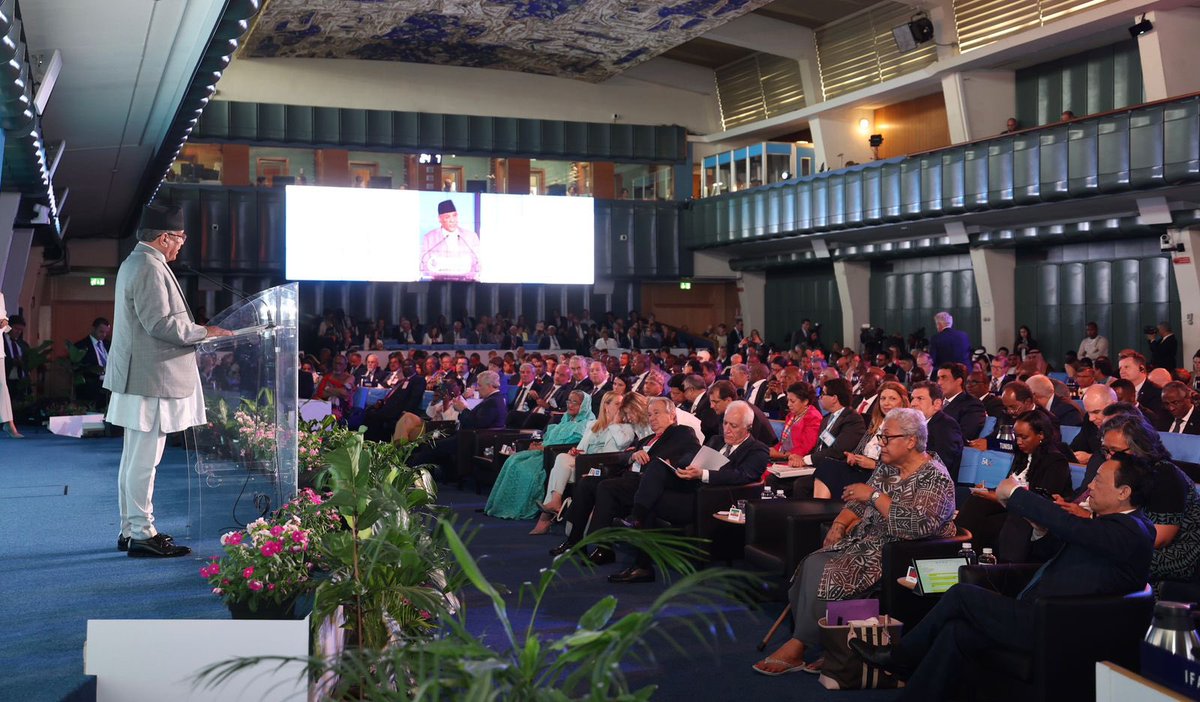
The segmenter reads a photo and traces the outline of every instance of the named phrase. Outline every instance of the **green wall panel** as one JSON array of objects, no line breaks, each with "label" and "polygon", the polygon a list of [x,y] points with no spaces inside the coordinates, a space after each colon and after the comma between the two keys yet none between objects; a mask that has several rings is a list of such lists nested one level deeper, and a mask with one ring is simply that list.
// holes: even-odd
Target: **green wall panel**
[{"label": "green wall panel", "polygon": [[967,332],[977,344],[980,334],[980,313],[973,272],[969,255],[961,254],[873,263],[870,284],[870,323],[892,333],[898,333],[907,337],[923,327],[927,337],[936,332],[932,316],[942,310],[949,312],[955,319],[955,327]]},{"label": "green wall panel", "polygon": [[790,345],[791,335],[799,328],[803,319],[807,318],[821,325],[822,342],[827,346],[834,341],[843,342],[842,310],[832,266],[828,265],[795,270],[772,271],[767,274],[765,296],[765,329],[761,330],[768,341],[784,346]]},{"label": "green wall panel", "polygon": [[1023,128],[1058,122],[1062,111],[1069,109],[1079,116],[1104,112],[1144,102],[1144,94],[1139,51],[1136,41],[1126,40],[1118,43],[1021,69],[1016,72],[1016,116]]},{"label": "green wall panel", "polygon": [[1178,330],[1180,318],[1179,296],[1170,269],[1170,260],[1159,252],[1157,236],[1136,239],[1063,245],[1019,251],[1016,269],[1016,325],[1028,325],[1051,365],[1060,366],[1065,352],[1077,349],[1087,322],[1096,321],[1102,334],[1109,339],[1111,356],[1124,347],[1149,352],[1141,329],[1166,319]]}]

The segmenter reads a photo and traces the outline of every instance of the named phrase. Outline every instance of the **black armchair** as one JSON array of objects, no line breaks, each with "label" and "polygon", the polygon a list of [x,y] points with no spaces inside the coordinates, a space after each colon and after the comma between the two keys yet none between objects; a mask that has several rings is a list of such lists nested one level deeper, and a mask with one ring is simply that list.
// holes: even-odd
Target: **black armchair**
[{"label": "black armchair", "polygon": [[555,444],[553,445],[544,445],[543,450],[543,467],[548,477],[558,455],[565,453],[576,446],[576,444]]},{"label": "black armchair", "polygon": [[481,429],[475,430],[465,429],[459,431],[459,438],[457,459],[458,473],[458,482],[461,489],[468,477],[474,482],[476,494],[481,494],[484,486],[492,486],[506,457],[500,450],[503,445],[514,442],[522,436],[519,431],[508,429]]},{"label": "black armchair", "polygon": [[[823,539],[822,526],[832,521],[844,507],[842,501],[808,499],[802,500],[748,501],[744,553],[745,560],[757,568],[779,574],[785,579],[790,578],[800,563],[807,555],[820,548]],[[761,493],[761,483],[758,488]]]},{"label": "black armchair", "polygon": [[882,552],[882,573],[880,583],[880,607],[881,611],[901,621],[905,627],[911,629],[936,605],[937,598],[932,596],[920,596],[898,583],[898,579],[904,577],[913,560],[954,557],[963,543],[971,540],[972,536],[969,530],[958,527],[955,535],[947,538],[938,537],[904,541],[897,541],[886,544]]},{"label": "black armchair", "polygon": [[[1095,699],[1095,662],[1109,661],[1136,671],[1140,659],[1139,646],[1152,617],[1154,601],[1152,591],[1148,588],[1124,596],[1040,597],[1034,604],[1035,627],[1031,652],[1021,652],[999,649],[973,662],[972,677],[989,683],[974,688],[976,700],[1026,700],[1033,702]],[[960,582],[974,584],[1014,596],[1028,583],[1038,566],[1034,563],[990,566],[964,566],[959,570]]]}]

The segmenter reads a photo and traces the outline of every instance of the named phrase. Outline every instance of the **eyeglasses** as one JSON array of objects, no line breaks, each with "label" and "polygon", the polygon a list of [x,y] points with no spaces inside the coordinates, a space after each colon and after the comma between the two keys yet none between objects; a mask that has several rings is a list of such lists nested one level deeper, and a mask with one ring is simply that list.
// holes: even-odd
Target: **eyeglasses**
[{"label": "eyeglasses", "polygon": [[1101,450],[1102,454],[1107,458],[1111,458],[1115,455],[1122,454],[1126,454],[1129,449],[1114,449],[1110,447],[1101,445]]},{"label": "eyeglasses", "polygon": [[885,446],[893,439],[901,438],[905,438],[909,435],[901,434],[894,434],[890,435],[881,433],[876,434],[876,438],[880,444]]},{"label": "eyeglasses", "polygon": [[187,237],[186,233],[178,233],[168,232],[167,236],[169,236],[181,239],[181,243],[186,241]]}]

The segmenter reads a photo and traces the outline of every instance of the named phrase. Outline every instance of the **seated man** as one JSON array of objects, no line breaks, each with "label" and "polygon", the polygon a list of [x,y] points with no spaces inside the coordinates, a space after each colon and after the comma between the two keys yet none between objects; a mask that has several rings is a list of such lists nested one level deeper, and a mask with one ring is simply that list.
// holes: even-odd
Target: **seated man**
[{"label": "seated man", "polygon": [[[848,406],[851,400],[851,386],[848,381],[838,378],[831,378],[825,381],[824,392],[818,399],[821,408],[826,414],[821,423],[816,446],[807,456],[793,454],[788,457],[788,464],[794,467],[817,466],[825,459],[844,460],[846,454],[856,450],[866,431],[866,425],[862,416]],[[826,490],[817,495],[813,475],[790,479],[781,479],[771,476],[768,480],[773,487],[786,486],[790,481],[790,495],[795,498],[815,497],[830,500],[831,496]]]},{"label": "seated man", "polygon": [[416,415],[421,411],[421,404],[426,388],[426,382],[416,371],[414,363],[410,360],[405,360],[402,366],[403,379],[380,401],[363,412],[361,416],[354,416],[349,422],[351,429],[364,424],[367,428],[365,439],[383,442],[391,439],[398,421],[405,413]]},{"label": "seated man", "polygon": [[[718,450],[728,459],[728,463],[713,472],[693,465],[682,467],[659,460],[648,463],[633,495],[632,516],[628,523],[631,528],[653,528],[658,516],[677,526],[694,521],[696,511],[694,494],[702,484],[723,485],[744,485],[758,481],[769,463],[769,448],[749,435],[755,417],[751,405],[744,401],[735,401],[725,410],[723,426],[723,441]],[[609,577],[609,582],[620,583],[652,582],[655,576],[650,559],[640,551],[634,565]]]},{"label": "seated man", "polygon": [[[675,422],[675,406],[667,397],[655,397],[648,400],[648,421],[651,433],[639,439],[628,449],[630,468],[620,476],[601,480],[586,478],[577,481],[568,518],[570,528],[568,540],[551,551],[551,555],[559,555],[581,540],[587,533],[611,526],[614,520],[628,512],[645,466],[662,458],[674,465],[687,465],[699,449],[700,444],[692,430]],[[599,566],[616,560],[613,551],[598,547],[588,554],[588,558]]]},{"label": "seated man", "polygon": [[943,401],[941,410],[959,425],[963,439],[967,441],[977,439],[981,434],[987,413],[982,401],[966,391],[967,371],[963,364],[951,362],[942,364],[937,373],[937,383],[942,391]]},{"label": "seated man", "polygon": [[552,381],[541,388],[530,391],[529,395],[532,399],[535,406],[528,414],[522,426],[526,429],[545,429],[549,424],[554,413],[561,413],[565,411],[568,397],[572,389],[571,384],[571,371],[567,364],[558,364],[553,374]]},{"label": "seated man", "polygon": [[910,406],[920,411],[927,420],[928,450],[939,457],[953,481],[957,482],[964,445],[962,432],[956,422],[942,411],[943,398],[941,388],[938,384],[926,380],[913,385]]},{"label": "seated man", "polygon": [[[485,371],[478,376],[479,396],[482,400],[474,409],[468,409],[463,399],[459,397],[454,400],[454,406],[459,411],[458,418],[461,429],[468,430],[497,429],[505,427],[506,408],[504,398],[499,392],[500,380],[494,371]],[[455,435],[442,438],[413,452],[409,462],[412,466],[431,464],[435,466],[435,477],[448,481],[457,480],[458,472],[456,462],[460,436]]]},{"label": "seated man", "polygon": [[[736,389],[733,383],[725,380],[715,382],[708,393],[710,411],[701,421],[701,431],[705,437],[720,437],[722,433],[722,424],[724,412],[730,404],[737,399]],[[750,405],[754,410],[755,417],[751,433],[757,440],[769,446],[776,444],[777,438],[769,418],[756,405]]]},{"label": "seated man", "polygon": [[941,700],[954,698],[971,658],[985,657],[997,647],[1030,652],[1034,639],[1034,601],[1040,597],[1121,595],[1142,590],[1147,582],[1155,539],[1155,528],[1139,509],[1152,487],[1151,467],[1143,460],[1129,454],[1118,453],[1102,465],[1091,485],[1091,502],[1096,518],[1084,521],[1067,513],[1051,501],[1025,489],[1014,476],[1000,483],[997,494],[1010,510],[1038,524],[1066,543],[1060,551],[1036,573],[1031,581],[1015,599],[970,584],[955,585],[938,602],[937,606],[895,646],[876,646],[854,639],[849,644],[867,662],[907,677],[907,685],[897,700]]},{"label": "seated man", "polygon": [[1045,375],[1034,375],[1026,381],[1036,403],[1056,417],[1060,426],[1068,426],[1081,427],[1083,423],[1083,414],[1073,402],[1056,397],[1054,383]]}]

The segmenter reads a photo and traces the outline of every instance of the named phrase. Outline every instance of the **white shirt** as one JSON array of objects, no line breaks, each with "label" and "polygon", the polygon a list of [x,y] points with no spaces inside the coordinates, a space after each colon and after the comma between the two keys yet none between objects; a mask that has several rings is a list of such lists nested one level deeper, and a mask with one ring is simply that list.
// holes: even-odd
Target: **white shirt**
[{"label": "white shirt", "polygon": [[1078,358],[1084,358],[1095,359],[1101,356],[1108,356],[1109,342],[1105,337],[1099,335],[1094,339],[1086,337],[1080,343],[1077,353]]},{"label": "white shirt", "polygon": [[1189,421],[1195,409],[1194,404],[1193,406],[1184,417],[1173,421],[1169,429],[1169,433],[1182,433]]},{"label": "white shirt", "polygon": [[[749,434],[746,438],[736,444],[731,445],[727,444],[720,449],[720,452],[727,457],[731,455],[749,438]],[[701,481],[704,483],[709,483],[709,470],[706,469],[702,471]]]},{"label": "white shirt", "polygon": [[160,398],[114,392],[111,394],[105,419],[112,424],[126,428],[144,432],[152,431],[157,423],[159,433],[170,433],[179,431],[206,423],[206,412],[198,368],[195,377],[195,390],[190,396],[181,398]]}]

